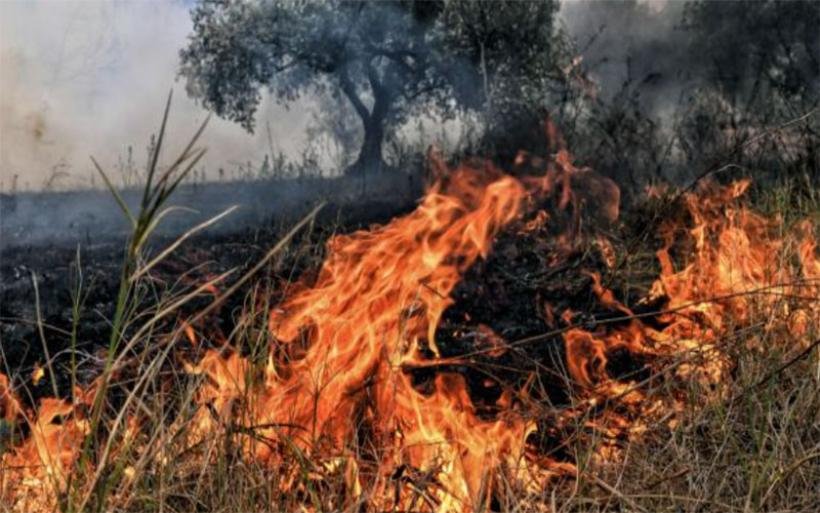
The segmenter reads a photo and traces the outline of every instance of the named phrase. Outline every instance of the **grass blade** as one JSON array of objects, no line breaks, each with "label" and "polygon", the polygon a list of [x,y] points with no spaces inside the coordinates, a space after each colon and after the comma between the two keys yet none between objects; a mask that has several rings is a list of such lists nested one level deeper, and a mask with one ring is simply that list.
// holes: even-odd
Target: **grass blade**
[{"label": "grass blade", "polygon": [[104,183],[115,199],[118,205],[128,219],[132,226],[132,228],[136,227],[137,221],[131,212],[121,195],[116,189],[94,157],[90,156],[92,162],[104,181]]}]

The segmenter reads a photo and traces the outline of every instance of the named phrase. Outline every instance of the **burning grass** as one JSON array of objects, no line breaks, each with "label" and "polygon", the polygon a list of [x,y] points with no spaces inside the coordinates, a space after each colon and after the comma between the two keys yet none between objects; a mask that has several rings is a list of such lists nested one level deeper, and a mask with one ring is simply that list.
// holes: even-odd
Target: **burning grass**
[{"label": "burning grass", "polygon": [[[286,247],[293,231],[247,274],[229,286],[222,275],[179,295],[160,298],[147,315],[126,308],[115,322],[105,368],[92,383],[76,385],[69,399],[44,399],[35,410],[22,406],[19,393],[4,376],[0,386],[4,424],[14,436],[3,455],[0,493],[8,510],[401,511],[810,510],[820,481],[818,320],[820,270],[813,223],[760,215],[743,202],[751,182],[703,183],[692,191],[656,194],[657,224],[636,231],[631,223],[618,224],[619,194],[613,183],[577,166],[556,137],[551,159],[523,156],[514,175],[486,163],[465,163],[452,170],[431,155],[438,176],[416,210],[382,226],[329,238],[323,263],[300,277],[252,287],[232,331],[218,338],[205,321],[221,302],[173,325],[157,323],[204,290],[223,298],[254,277]],[[156,261],[141,258],[137,247],[125,269],[123,305]],[[316,251],[295,246],[291,255]]]}]

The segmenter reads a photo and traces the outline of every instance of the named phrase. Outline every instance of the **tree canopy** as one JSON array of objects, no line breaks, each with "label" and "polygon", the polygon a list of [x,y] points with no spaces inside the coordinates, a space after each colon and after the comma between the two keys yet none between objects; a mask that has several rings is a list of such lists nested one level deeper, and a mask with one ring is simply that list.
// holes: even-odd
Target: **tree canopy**
[{"label": "tree canopy", "polygon": [[181,54],[181,75],[187,79],[187,92],[222,117],[239,123],[250,132],[265,88],[279,101],[287,103],[307,91],[326,92],[349,102],[362,122],[364,137],[359,156],[349,171],[358,172],[383,168],[382,145],[385,135],[420,107],[435,109],[447,116],[459,109],[487,108],[499,113],[513,111],[547,76],[551,62],[550,47],[553,19],[557,6],[553,0],[529,2],[448,0],[387,2],[336,0],[323,1],[303,0],[204,0],[192,9],[193,32]]},{"label": "tree canopy", "polygon": [[701,57],[705,79],[720,89],[731,103],[755,110],[770,102],[774,95],[786,101],[805,100],[816,104],[820,82],[820,2],[812,1],[781,2],[772,0],[737,2],[713,2],[698,0],[687,3],[683,24],[692,34],[691,53]]}]

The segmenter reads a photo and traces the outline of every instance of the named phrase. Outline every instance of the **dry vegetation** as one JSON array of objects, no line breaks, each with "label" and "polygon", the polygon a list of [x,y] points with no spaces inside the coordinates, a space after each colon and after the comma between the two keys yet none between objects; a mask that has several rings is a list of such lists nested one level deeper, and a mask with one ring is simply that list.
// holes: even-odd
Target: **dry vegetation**
[{"label": "dry vegetation", "polygon": [[[401,186],[431,172],[431,191],[413,212],[356,234],[312,213],[282,232],[250,263],[212,273],[199,266],[165,265],[186,248],[211,249],[200,233],[221,215],[162,245],[151,243],[174,190],[194,175],[204,150],[194,148],[204,125],[168,167],[159,163],[168,111],[151,145],[145,176],[134,175],[130,157],[120,170],[124,184],[145,180],[138,209],[131,209],[103,170],[99,174],[131,226],[107,316],[101,315],[78,249],[72,280],[67,330],[44,323],[35,277],[32,320],[42,354],[35,368],[16,366],[17,349],[0,342],[0,511],[245,512],[416,511],[605,512],[812,512],[820,510],[820,266],[816,245],[820,216],[816,37],[813,22],[820,13],[814,2],[691,3],[686,14],[694,68],[703,81],[683,91],[666,128],[640,106],[658,76],[631,77],[610,98],[598,92],[572,41],[543,30],[556,5],[508,1],[506,15],[486,15],[487,2],[452,2],[455,29],[471,34],[473,22],[486,24],[488,41],[465,38],[460,44],[479,43],[481,65],[470,84],[484,83],[483,126],[469,124],[454,148],[455,155],[489,155],[493,160],[450,170],[433,151],[422,165],[424,150],[373,123],[397,97],[374,98],[373,112],[328,111],[329,134],[343,142],[336,173],[346,169],[350,179],[400,176]],[[411,20],[383,15],[383,2],[360,18],[359,3],[348,14],[365,59],[353,51],[340,66],[328,66],[344,45],[325,38],[325,26],[339,26],[329,4],[309,13],[287,13],[290,4],[272,2],[254,16],[239,3],[205,5],[193,11],[202,40],[191,38],[182,72],[217,106],[239,107],[242,124],[252,125],[260,83],[215,87],[303,57],[314,74],[341,73],[343,92],[353,104],[384,90],[373,71],[350,88],[347,66],[371,65],[375,22]],[[260,168],[249,162],[236,178],[273,184],[317,170],[316,155],[304,155],[302,166],[276,158],[272,147]],[[247,45],[255,37],[296,47],[234,54],[227,43]],[[85,344],[83,323],[91,316],[105,319],[91,346]],[[391,54],[401,27],[418,44],[413,23],[382,31]],[[288,98],[307,83],[299,70],[278,94]],[[387,84],[414,85],[403,61]],[[513,81],[529,54],[533,84]],[[363,124],[360,141],[343,131],[358,114]],[[486,59],[484,44],[497,38],[507,43]],[[234,26],[218,9],[239,9]],[[67,341],[56,353],[48,337]],[[665,188],[667,178],[689,186]],[[220,97],[239,89],[241,98]]]},{"label": "dry vegetation", "polygon": [[[23,485],[14,496],[5,496],[0,510],[129,511],[369,511],[373,501],[368,485],[380,447],[323,455],[320,448],[307,449],[283,435],[277,443],[283,457],[272,465],[247,456],[247,440],[263,445],[273,443],[261,433],[286,427],[255,424],[253,385],[264,376],[273,341],[268,328],[269,314],[297,276],[319,266],[326,253],[323,243],[333,230],[293,240],[299,230],[312,230],[313,214],[298,224],[244,276],[218,275],[207,281],[159,289],[151,278],[151,269],[178,245],[150,255],[143,247],[174,181],[185,176],[185,163],[195,156],[194,141],[173,167],[149,183],[141,212],[128,213],[135,231],[129,244],[109,347],[95,364],[91,355],[55,367],[49,354],[37,378],[52,381],[54,396],[67,375],[73,388],[74,408],[52,403],[54,422],[44,412],[46,403],[41,403],[39,420],[17,407],[7,383],[2,383],[3,446],[8,455],[37,429],[61,431],[61,438],[29,447],[18,459],[4,459],[2,485],[7,493],[14,465],[43,463],[56,469],[35,486]],[[678,406],[662,415],[646,416],[639,436],[620,437],[614,444],[585,427],[593,417],[577,416],[560,448],[577,466],[576,476],[559,474],[536,492],[513,482],[496,482],[490,501],[475,504],[476,510],[523,511],[815,511],[820,490],[820,328],[811,317],[798,338],[783,323],[786,305],[808,305],[808,312],[817,312],[817,297],[783,297],[774,308],[768,296],[750,293],[751,319],[728,319],[716,343],[730,368],[718,383],[685,382],[683,387],[652,378],[638,383],[646,395]],[[677,216],[668,197],[638,202],[609,233],[618,263],[607,277],[609,283],[623,284],[622,297],[648,291],[658,272],[655,255],[659,242],[654,233],[665,219]],[[784,238],[803,218],[817,218],[820,207],[817,191],[792,178],[773,186],[754,190],[752,202],[759,210],[782,217]],[[430,510],[440,504],[435,469],[396,469],[390,479],[410,510]],[[246,295],[232,310],[233,328],[215,339],[207,321],[235,294]],[[216,288],[215,301],[181,318],[186,305]],[[704,356],[683,353],[664,364],[672,370]],[[74,294],[78,320],[87,286],[79,276]],[[208,354],[224,356],[223,364],[195,364]],[[227,381],[215,389],[202,386],[222,374]],[[79,448],[77,457],[55,465],[72,448]],[[210,431],[202,432],[202,413],[212,418]],[[58,489],[57,503],[42,489]],[[27,391],[15,386],[14,394],[25,398]],[[580,255],[594,251],[591,246],[578,249]],[[570,405],[585,400],[569,396]]]}]

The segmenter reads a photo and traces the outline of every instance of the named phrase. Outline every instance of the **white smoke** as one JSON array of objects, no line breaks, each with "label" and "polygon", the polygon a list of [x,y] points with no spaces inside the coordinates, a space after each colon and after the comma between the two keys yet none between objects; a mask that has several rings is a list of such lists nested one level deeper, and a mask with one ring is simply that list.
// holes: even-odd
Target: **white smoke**
[{"label": "white smoke", "polygon": [[[0,2],[0,181],[7,192],[18,174],[17,188],[40,189],[58,170],[57,185],[68,186],[87,185],[94,173],[88,157],[92,154],[112,171],[130,144],[138,162],[142,162],[150,135],[156,131],[166,95],[173,86],[175,93],[169,128],[169,152],[185,142],[206,114],[185,94],[183,82],[177,82],[178,54],[191,30],[189,7],[183,0],[117,2],[101,0],[8,0]],[[658,70],[664,77],[653,91],[647,91],[644,97],[657,113],[677,96],[674,85],[682,78],[670,70],[675,60],[669,53],[675,25],[681,5],[664,0],[642,0],[637,8],[645,10],[642,26],[635,26],[633,12],[607,2],[563,2],[559,16],[581,44],[603,26],[599,39],[584,52],[604,90],[616,92],[627,76],[626,55],[632,55],[635,77]],[[218,168],[232,169],[249,161],[258,165],[271,149],[297,159],[308,142],[307,129],[319,102],[308,97],[287,109],[265,100],[257,116],[257,133],[251,136],[231,122],[214,117],[201,143],[210,149],[202,164],[211,178],[216,178]]]},{"label": "white smoke", "polygon": [[[183,82],[176,82],[179,52],[192,28],[187,6],[182,2],[139,2],[23,0],[0,2],[0,180],[7,191],[18,174],[18,188],[39,188],[58,170],[64,187],[87,184],[93,174],[88,155],[92,154],[111,169],[132,144],[137,162],[142,162],[150,135],[156,131],[169,89],[175,90],[169,127],[169,152],[185,143],[206,114],[185,94]],[[273,139],[274,151],[296,156],[304,145],[310,105],[285,109],[266,100],[259,113],[257,134],[250,135],[232,123],[213,117],[201,143],[209,149],[203,164],[213,178],[219,166],[228,169],[249,160],[259,164]],[[267,134],[265,121],[269,121],[271,137]]]}]

